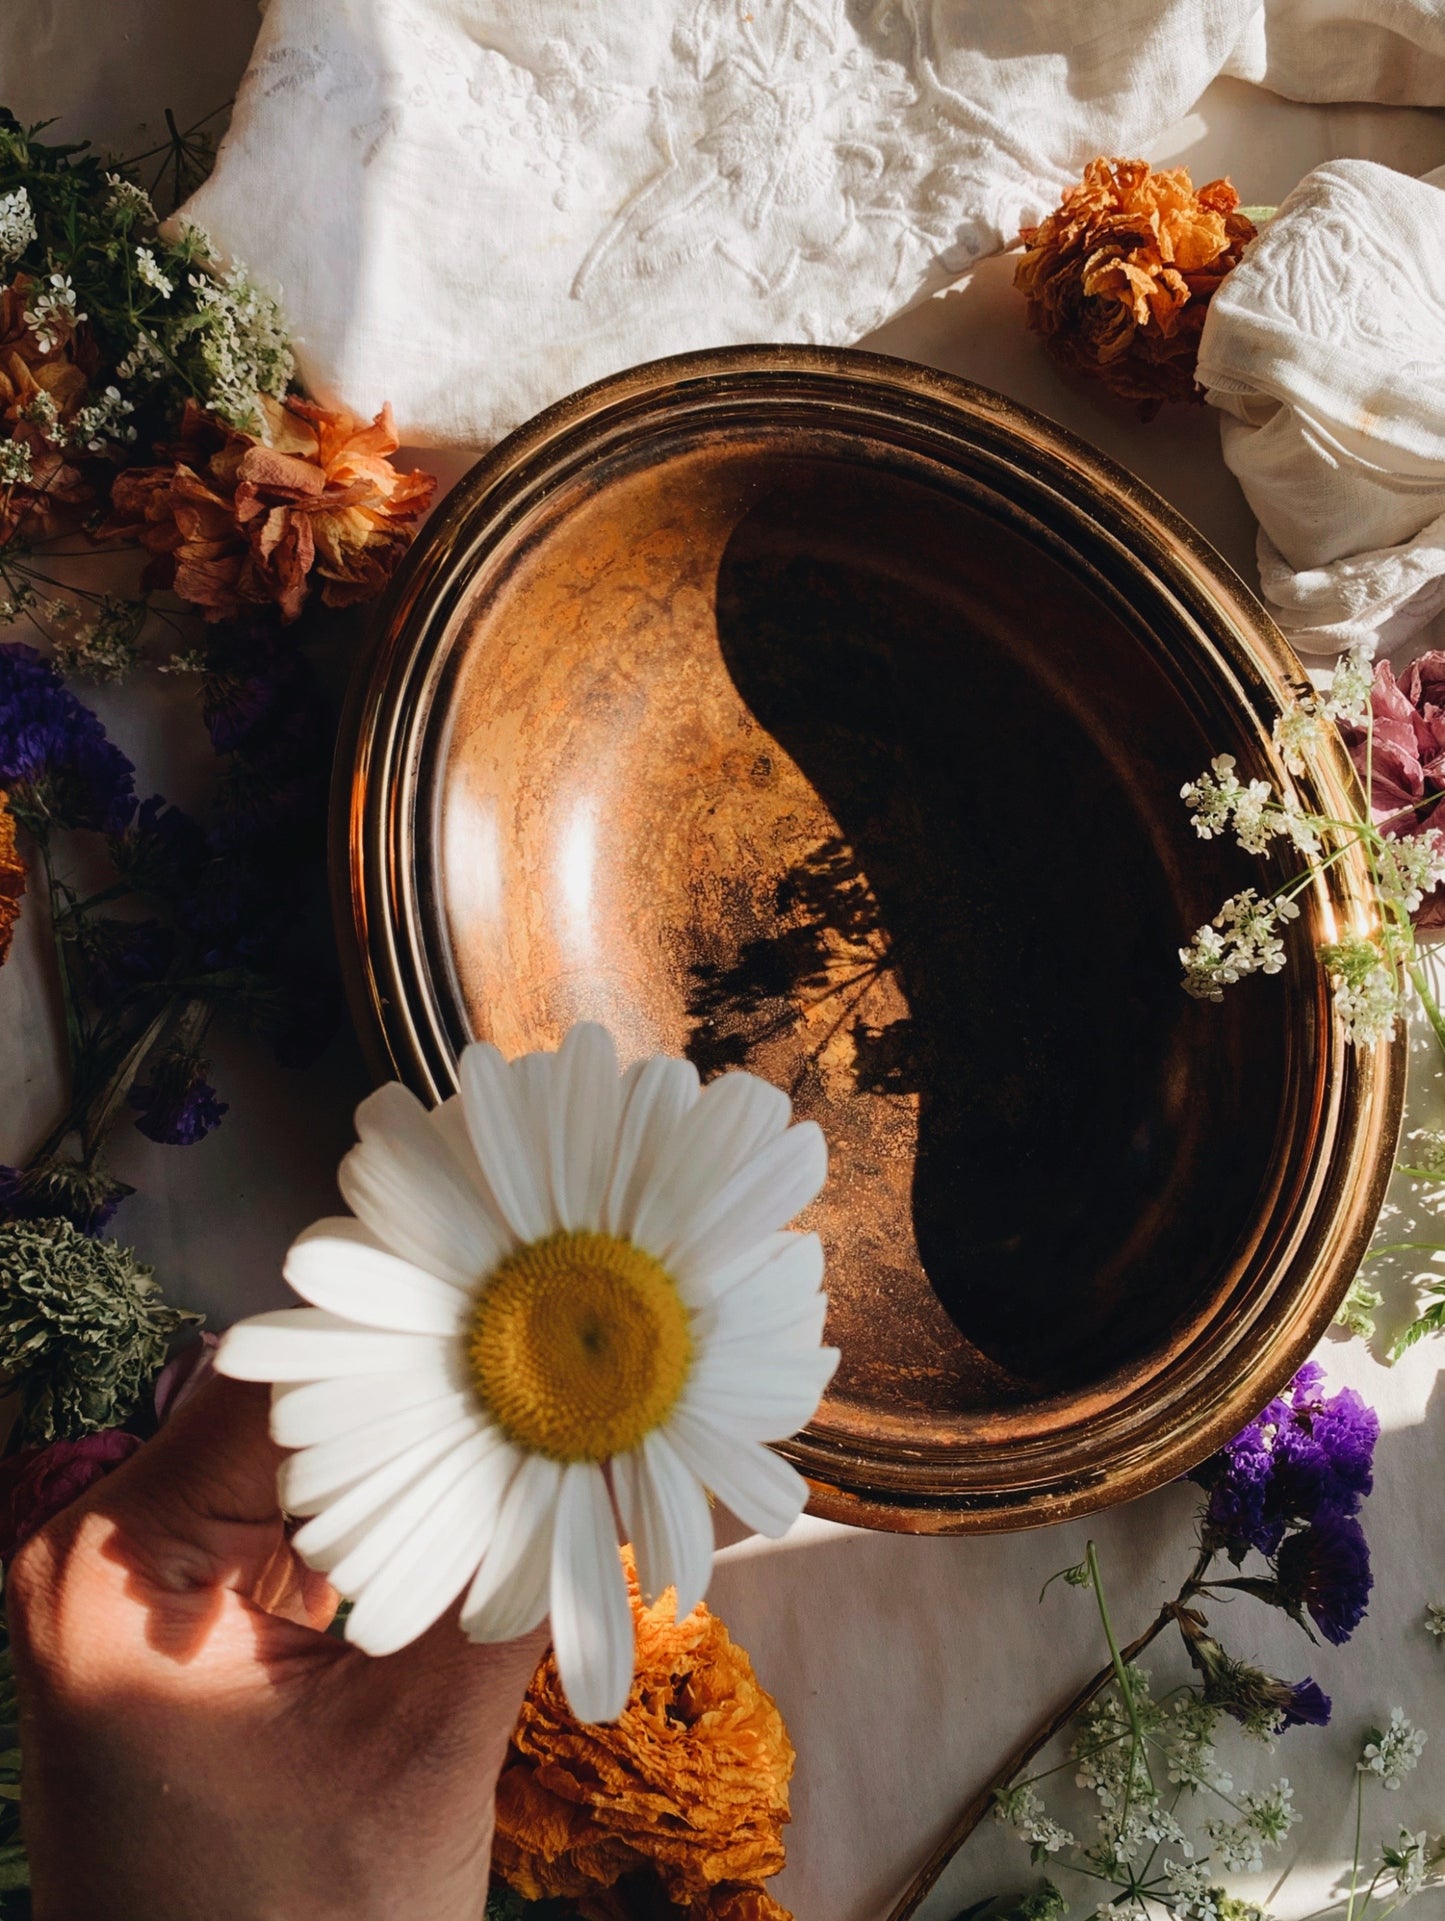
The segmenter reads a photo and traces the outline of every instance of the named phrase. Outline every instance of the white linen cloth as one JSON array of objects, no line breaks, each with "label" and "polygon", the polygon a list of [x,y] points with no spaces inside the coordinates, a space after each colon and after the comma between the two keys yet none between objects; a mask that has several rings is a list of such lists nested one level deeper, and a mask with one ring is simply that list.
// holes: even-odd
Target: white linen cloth
[{"label": "white linen cloth", "polygon": [[1130,154],[1180,116],[1222,70],[1304,99],[1445,102],[1445,14],[1436,0],[903,0],[354,0],[271,0],[215,172],[185,210],[221,248],[281,290],[308,391],[368,415],[390,398],[405,442],[480,446],[583,382],[655,355],[750,340],[850,342],[1014,237],[1021,220],[1038,217],[1095,152]]},{"label": "white linen cloth", "polygon": [[1445,609],[1445,168],[1419,181],[1375,163],[1343,158],[1316,169],[1299,183],[1212,301],[1201,341],[1198,374],[1211,402],[1223,411],[1222,450],[1260,523],[1258,554],[1263,593],[1280,625],[1305,653],[1334,653],[1360,640],[1393,648]]}]

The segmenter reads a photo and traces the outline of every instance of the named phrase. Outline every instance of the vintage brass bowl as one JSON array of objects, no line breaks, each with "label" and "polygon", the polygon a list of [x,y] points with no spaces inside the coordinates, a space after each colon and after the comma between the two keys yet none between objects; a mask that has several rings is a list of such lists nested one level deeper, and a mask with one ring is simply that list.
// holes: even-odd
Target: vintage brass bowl
[{"label": "vintage brass bowl", "polygon": [[[1128,1498],[1181,1473],[1225,1440],[1295,1369],[1326,1328],[1370,1234],[1400,1123],[1403,1051],[1345,1046],[1311,947],[1370,914],[1363,862],[1345,857],[1304,898],[1286,970],[1201,1006],[1179,989],[1179,944],[1265,864],[1192,834],[1179,787],[1222,750],[1248,773],[1284,781],[1269,726],[1300,670],[1260,606],[1196,534],[1134,478],[1056,427],[997,395],[920,367],[859,353],[766,347],[685,356],[629,371],[564,400],[476,466],[420,538],[387,604],[339,781],[337,870],[358,1011],[383,1066],[431,1100],[452,1092],[457,1050],[482,1035],[509,1053],[550,1046],[580,1017],[609,1023],[625,1056],[685,1051],[706,1074],[742,1064],[786,1088],[829,1138],[832,1175],[807,1220],[825,1240],[838,1377],[814,1423],[784,1450],[812,1480],[814,1511],[871,1526],[923,1532],[1005,1529],[1056,1520]],[[1352,804],[1349,761],[1333,748],[1304,794],[1333,816]]]}]

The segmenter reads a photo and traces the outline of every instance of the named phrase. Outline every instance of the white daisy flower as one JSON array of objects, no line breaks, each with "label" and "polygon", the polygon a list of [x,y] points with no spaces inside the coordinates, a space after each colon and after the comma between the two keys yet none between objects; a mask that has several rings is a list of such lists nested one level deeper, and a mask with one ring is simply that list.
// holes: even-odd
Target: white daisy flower
[{"label": "white daisy flower", "polygon": [[839,1356],[820,1344],[826,1305],[818,1236],[779,1231],[822,1187],[827,1149],[815,1123],[792,1124],[788,1097],[749,1073],[728,1073],[702,1089],[691,1064],[659,1055],[619,1075],[613,1040],[600,1026],[574,1026],[556,1054],[533,1053],[508,1064],[492,1045],[471,1045],[459,1060],[460,1093],[430,1113],[398,1083],[381,1088],[357,1109],[358,1143],[343,1160],[338,1183],[355,1216],[318,1221],[288,1251],[285,1277],[309,1306],[259,1315],[232,1328],[217,1356],[222,1373],[273,1383],[272,1434],[294,1453],[282,1468],[281,1503],[304,1520],[293,1545],[355,1604],[345,1627],[349,1641],[378,1656],[408,1645],[464,1593],[461,1626],[477,1642],[511,1640],[550,1616],[558,1665],[573,1712],[586,1721],[619,1715],[634,1676],[633,1628],[618,1546],[619,1516],[649,1597],[672,1585],[682,1614],[704,1595],[714,1551],[708,1490],[757,1532],[779,1537],[802,1511],[807,1484],[763,1443],[791,1435],[811,1417]]}]

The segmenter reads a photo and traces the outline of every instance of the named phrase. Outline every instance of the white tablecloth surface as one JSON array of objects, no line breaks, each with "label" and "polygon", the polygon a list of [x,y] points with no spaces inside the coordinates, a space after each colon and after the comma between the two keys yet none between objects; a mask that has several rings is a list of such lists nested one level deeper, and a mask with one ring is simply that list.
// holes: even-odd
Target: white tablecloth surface
[{"label": "white tablecloth surface", "polygon": [[[925,1541],[849,1532],[806,1517],[784,1544],[744,1541],[724,1551],[710,1595],[782,1705],[799,1752],[788,1868],[774,1887],[802,1921],[876,1921],[960,1804],[1025,1728],[1100,1663],[1100,1641],[1088,1598],[1058,1584],[1036,1605],[1042,1583],[1097,1538],[1121,1631],[1141,1628],[1180,1579],[1191,1548],[1192,1492],[1174,1487],[1090,1523],[1005,1538]],[[1331,1337],[1321,1354],[1334,1380],[1354,1383],[1382,1413],[1376,1491],[1364,1508],[1378,1582],[1367,1620],[1346,1649],[1314,1649],[1285,1621],[1245,1602],[1227,1616],[1227,1640],[1293,1680],[1309,1670],[1336,1699],[1332,1728],[1288,1735],[1274,1757],[1308,1816],[1255,1892],[1289,1921],[1318,1908],[1350,1852],[1353,1763],[1363,1728],[1398,1704],[1432,1732],[1424,1763],[1402,1792],[1374,1801],[1378,1831],[1445,1825],[1445,1653],[1420,1626],[1426,1600],[1445,1600],[1445,1397],[1435,1380],[1445,1346],[1427,1343],[1389,1372],[1358,1343]],[[131,1131],[117,1169],[138,1187],[116,1226],[156,1264],[173,1296],[207,1312],[216,1324],[285,1299],[278,1258],[302,1224],[337,1205],[331,1177],[367,1079],[353,1043],[344,1038],[306,1075],[289,1074],[234,1046],[217,1049],[217,1077],[232,1109],[219,1133],[194,1149],[155,1149]],[[25,120],[59,116],[58,132],[134,152],[158,140],[167,104],[183,126],[227,99],[244,64],[256,23],[251,1],[33,0],[0,15],[0,97]],[[1219,456],[1217,421],[1207,410],[1174,410],[1148,425],[1063,383],[1023,327],[1009,260],[995,260],[860,343],[984,381],[1056,418],[1135,470],[1191,518],[1247,579],[1254,581],[1254,522]],[[1191,167],[1197,182],[1228,172],[1248,204],[1274,204],[1313,164],[1355,154],[1418,173],[1445,162],[1445,115],[1381,107],[1302,107],[1224,80],[1146,156]],[[55,1007],[33,913],[0,980],[0,1161],[17,1158],[49,1123],[55,1094]],[[145,685],[97,701],[146,780],[184,802],[202,758],[197,726],[175,687]],[[992,1889],[1024,1886],[1032,1878],[1022,1846],[988,1826],[944,1879],[924,1914],[940,1921]],[[1445,1079],[1427,1042],[1418,1040],[1410,1126],[1445,1121]],[[1383,1271],[1389,1313],[1404,1318],[1409,1271]],[[1402,1191],[1390,1238],[1411,1234],[1408,1191]],[[467,461],[423,456],[449,484]],[[1445,1912],[1437,1893],[1418,1904],[1422,1920]],[[1172,1649],[1157,1671],[1178,1670]]]}]

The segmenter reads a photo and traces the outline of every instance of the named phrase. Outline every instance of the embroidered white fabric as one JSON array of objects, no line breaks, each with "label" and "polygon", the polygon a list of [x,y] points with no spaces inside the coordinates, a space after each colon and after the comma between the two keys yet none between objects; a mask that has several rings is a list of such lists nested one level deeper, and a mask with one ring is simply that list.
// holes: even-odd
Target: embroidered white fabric
[{"label": "embroidered white fabric", "polygon": [[1200,345],[1199,377],[1222,418],[1222,451],[1260,522],[1258,552],[1262,587],[1276,617],[1303,652],[1329,654],[1363,640],[1390,650],[1445,609],[1445,168],[1418,181],[1370,161],[1338,160],[1314,170],[1296,187],[1212,301]]},{"label": "embroidered white fabric", "polygon": [[1309,99],[1445,101],[1445,18],[1433,0],[892,0],[271,0],[215,173],[185,210],[220,246],[281,290],[309,391],[368,414],[390,397],[405,441],[480,446],[583,382],[655,355],[754,339],[848,343],[1012,238],[1098,150],[1129,154],[1178,117],[1221,70]]}]

